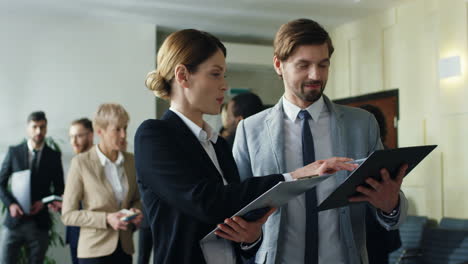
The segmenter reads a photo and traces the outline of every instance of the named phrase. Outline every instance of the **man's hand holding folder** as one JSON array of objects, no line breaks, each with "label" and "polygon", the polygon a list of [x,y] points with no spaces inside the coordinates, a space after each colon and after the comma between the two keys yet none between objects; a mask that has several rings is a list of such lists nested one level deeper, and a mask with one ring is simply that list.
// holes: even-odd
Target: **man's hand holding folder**
[{"label": "man's hand holding folder", "polygon": [[434,145],[428,145],[426,146],[418,146],[381,150],[377,150],[372,153],[365,159],[350,161],[350,163],[355,163],[360,164],[358,168],[348,175],[346,179],[318,206],[319,211],[327,210],[340,207],[346,206],[351,203],[362,202],[367,202],[380,210],[384,217],[389,217],[393,218],[397,216],[400,203],[399,198],[401,195],[400,188],[404,177],[409,173],[428,155],[438,146]]},{"label": "man's hand holding folder", "polygon": [[348,200],[351,202],[368,202],[377,208],[388,214],[389,214],[398,206],[399,200],[399,195],[400,189],[403,179],[406,174],[406,170],[408,169],[408,165],[404,163],[400,168],[396,176],[392,179],[388,170],[386,169],[381,169],[380,172],[382,180],[380,182],[371,177],[367,178],[365,181],[370,187],[366,187],[361,185],[356,188],[356,191],[362,194],[362,195],[352,197]]},{"label": "man's hand holding folder", "polygon": [[[240,216],[235,216],[231,218],[226,218],[224,223],[218,225],[215,234],[220,237],[237,242],[252,243],[258,240],[261,235],[261,228],[268,218],[277,208],[272,208],[267,211],[265,207],[253,211],[263,210],[255,213],[259,214],[251,222],[246,215]],[[292,172],[290,174],[295,180],[313,177],[329,174],[332,174],[341,170],[353,171],[358,165],[349,161],[353,159],[341,157],[334,157],[326,160],[318,160]]]}]

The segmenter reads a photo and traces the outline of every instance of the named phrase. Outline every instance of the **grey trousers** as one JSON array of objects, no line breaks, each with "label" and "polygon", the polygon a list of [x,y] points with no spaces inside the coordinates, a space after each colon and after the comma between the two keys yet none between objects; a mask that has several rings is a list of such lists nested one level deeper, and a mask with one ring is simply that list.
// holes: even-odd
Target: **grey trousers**
[{"label": "grey trousers", "polygon": [[43,264],[48,247],[49,239],[48,230],[37,229],[35,221],[29,220],[12,229],[7,228],[6,226],[2,226],[2,229],[0,241],[0,264],[12,264],[17,263],[21,247],[25,246],[28,253],[28,264]]}]

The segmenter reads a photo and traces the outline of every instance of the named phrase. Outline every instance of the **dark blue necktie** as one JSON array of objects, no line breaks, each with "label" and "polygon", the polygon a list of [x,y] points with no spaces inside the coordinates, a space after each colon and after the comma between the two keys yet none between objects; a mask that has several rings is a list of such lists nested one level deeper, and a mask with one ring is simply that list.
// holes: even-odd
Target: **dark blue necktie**
[{"label": "dark blue necktie", "polygon": [[31,176],[37,173],[37,167],[38,157],[39,151],[35,149],[32,152],[32,160],[30,166]]},{"label": "dark blue necktie", "polygon": [[[316,187],[306,192],[306,215],[305,258],[304,264],[318,264],[318,221],[317,202]],[[307,165],[315,161],[315,155],[313,139],[309,123],[310,116],[309,112],[305,110],[301,110],[298,115],[301,120],[303,165]]]}]

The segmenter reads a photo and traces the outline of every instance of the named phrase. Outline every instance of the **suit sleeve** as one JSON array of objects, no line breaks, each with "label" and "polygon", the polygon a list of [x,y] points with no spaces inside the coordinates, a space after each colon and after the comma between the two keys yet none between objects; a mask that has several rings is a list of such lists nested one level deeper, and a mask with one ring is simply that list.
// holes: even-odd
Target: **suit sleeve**
[{"label": "suit sleeve", "polygon": [[16,200],[8,189],[8,182],[10,177],[12,173],[12,148],[10,147],[4,160],[2,163],[0,171],[0,197],[1,201],[5,204],[6,207],[8,207],[13,203],[17,203],[17,201]]},{"label": "suit sleeve", "polygon": [[251,162],[247,142],[246,135],[245,131],[244,120],[241,120],[238,125],[236,132],[236,135],[233,146],[233,155],[238,168],[239,174],[241,181],[248,179],[253,177],[253,174],[251,166]]},{"label": "suit sleeve", "polygon": [[53,174],[53,181],[54,191],[53,193],[58,196],[62,196],[64,192],[64,175],[61,157],[61,153],[57,153],[57,170],[55,174],[54,176]]},{"label": "suit sleeve", "polygon": [[[406,219],[408,208],[408,202],[404,194],[400,189],[399,198],[399,212],[398,216],[394,219],[390,220],[382,216],[378,209],[371,207],[373,210],[377,220],[384,228],[388,230],[392,230],[397,229],[402,222]],[[373,115],[369,115],[369,144],[371,147],[368,155],[370,155],[373,151],[383,149],[383,145],[380,139],[380,132],[378,124]]]},{"label": "suit sleeve", "polygon": [[283,175],[273,175],[266,177],[255,177],[241,183],[236,183],[225,185],[220,181],[204,175],[197,161],[186,156],[180,149],[184,146],[177,145],[180,140],[174,136],[174,132],[165,121],[153,120],[146,120],[139,128],[135,137],[135,156],[137,172],[140,183],[148,188],[169,205],[203,222],[210,224],[216,224],[222,222],[225,218],[230,216],[264,192],[280,181],[284,180]]},{"label": "suit sleeve", "polygon": [[63,200],[62,209],[62,214],[61,219],[64,225],[73,226],[78,226],[96,228],[104,229],[107,228],[106,212],[100,212],[85,210],[79,210],[79,206],[80,202],[83,198],[84,190],[84,185],[80,167],[80,162],[77,158],[79,157],[73,157],[70,168],[68,173]]}]

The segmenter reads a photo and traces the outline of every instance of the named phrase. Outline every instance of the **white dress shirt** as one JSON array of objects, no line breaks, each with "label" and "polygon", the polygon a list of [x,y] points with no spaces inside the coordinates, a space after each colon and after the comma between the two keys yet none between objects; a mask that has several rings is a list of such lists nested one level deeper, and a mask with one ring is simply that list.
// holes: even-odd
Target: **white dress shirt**
[{"label": "white dress shirt", "polygon": [[106,177],[108,181],[112,187],[116,200],[120,207],[123,200],[124,200],[127,194],[128,190],[128,181],[124,174],[124,169],[123,165],[124,161],[124,156],[119,150],[117,161],[113,162],[106,157],[100,150],[98,145],[96,145],[96,151],[99,158],[101,164],[104,168],[104,172]]},{"label": "white dress shirt", "polygon": [[[283,226],[284,236],[284,241],[280,243],[279,253],[282,251],[280,263],[295,264],[304,264],[305,246],[306,220],[305,193],[292,200],[286,206],[286,222]],[[344,263],[342,245],[340,241],[339,219],[337,208],[319,212],[318,217],[319,246],[318,251],[320,264],[325,264],[329,263],[338,264]],[[303,166],[302,147],[302,136],[301,121],[298,117],[298,114],[301,109],[283,97],[284,121],[284,157],[286,157],[286,171],[293,171]],[[315,156],[316,160],[324,159],[332,157],[332,146],[330,122],[330,113],[324,102],[322,97],[306,109],[312,117],[309,122],[314,143]],[[317,199],[318,203],[322,202],[337,186],[337,182],[332,178],[328,179],[317,186]]]},{"label": "white dress shirt", "polygon": [[[222,177],[224,185],[228,184],[221,169],[213,144],[216,144],[218,137],[218,133],[212,129],[210,125],[204,121],[203,124],[203,128],[200,127],[188,118],[178,111],[171,107],[169,109],[182,119],[182,120],[197,138],[201,144]],[[214,244],[212,243],[202,246],[206,262],[209,264],[215,263],[232,264],[236,263],[236,259],[233,247],[230,241],[223,239],[218,241],[220,242]],[[260,238],[256,241],[248,246],[241,243],[241,250],[248,250],[256,245],[261,240]]]},{"label": "white dress shirt", "polygon": [[225,179],[217,158],[215,150],[212,144],[216,144],[218,137],[218,133],[212,129],[210,125],[204,121],[203,124],[203,128],[200,127],[188,118],[178,111],[171,107],[170,110],[179,116],[197,138],[204,149],[217,169],[220,174],[221,174],[224,185],[228,184]]}]

